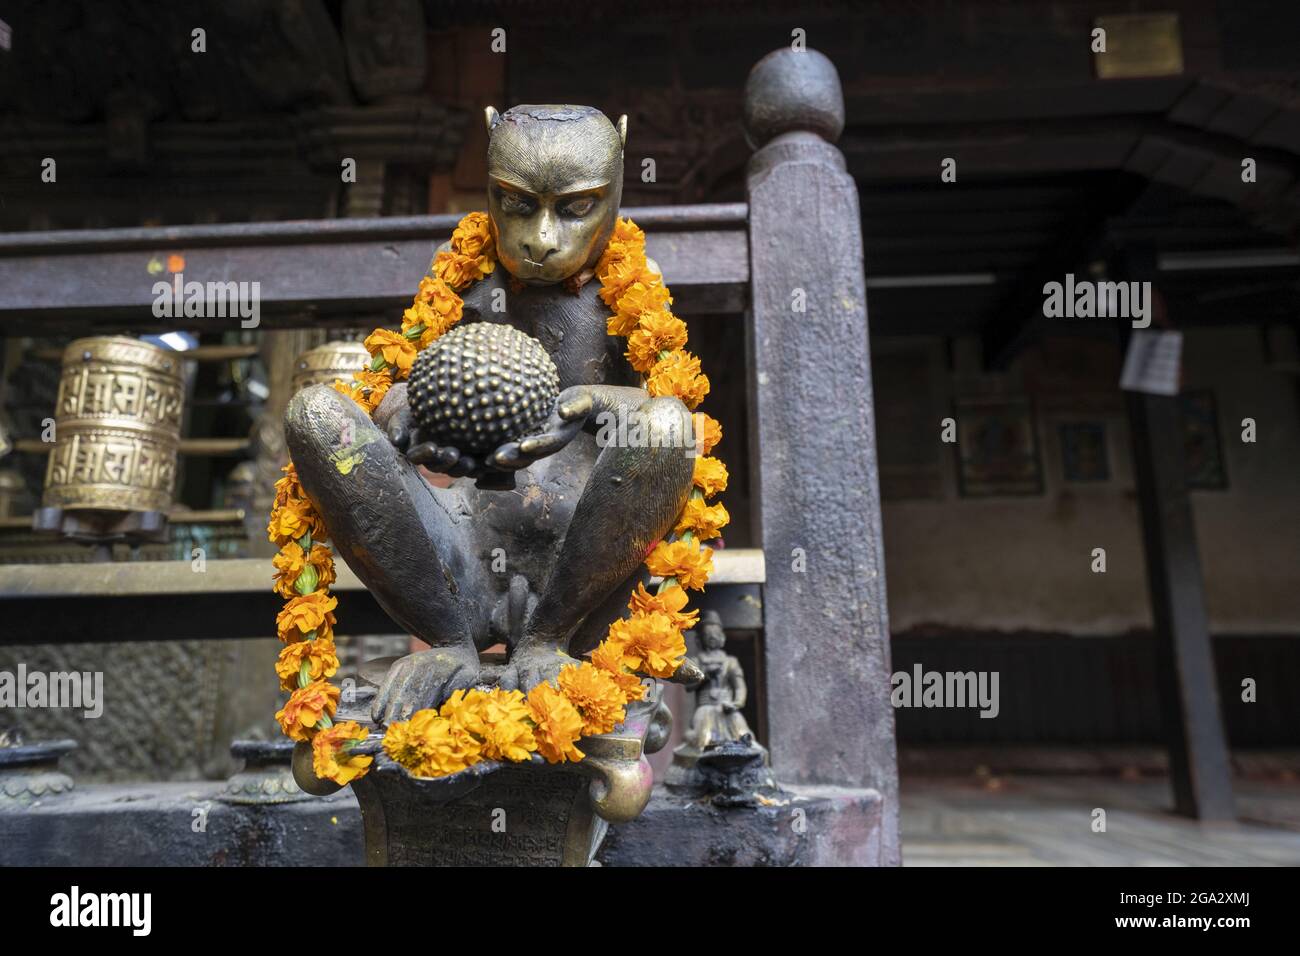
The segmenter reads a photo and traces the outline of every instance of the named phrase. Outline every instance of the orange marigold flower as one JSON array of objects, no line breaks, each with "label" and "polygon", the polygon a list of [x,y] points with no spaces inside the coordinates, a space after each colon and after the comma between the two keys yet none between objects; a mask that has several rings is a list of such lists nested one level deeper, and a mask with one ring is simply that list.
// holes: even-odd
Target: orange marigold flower
[{"label": "orange marigold flower", "polygon": [[338,671],[340,664],[332,637],[295,641],[282,648],[275,666],[276,673],[281,678],[281,690],[292,691],[299,686],[299,676],[303,663],[308,666],[310,681],[327,680]]},{"label": "orange marigold flower", "polygon": [[463,313],[463,299],[444,282],[439,281],[429,305],[436,316],[434,320],[426,323],[426,331],[421,340],[421,347],[428,345],[433,339],[443,334],[462,319]]},{"label": "orange marigold flower", "polygon": [[336,579],[336,571],[332,552],[327,546],[314,542],[312,548],[307,558],[307,564],[316,571],[317,576],[318,588],[327,588],[333,585]]},{"label": "orange marigold flower", "polygon": [[601,255],[594,271],[598,273],[606,272],[620,262],[644,258],[645,250],[644,234],[637,227],[633,227],[639,235],[633,235],[621,230],[616,226]]},{"label": "orange marigold flower", "polygon": [[281,505],[290,500],[306,500],[307,496],[302,486],[294,464],[291,462],[282,468],[285,477],[278,480],[275,485],[276,494],[275,503]]},{"label": "orange marigold flower", "polygon": [[482,761],[482,748],[478,740],[453,721],[441,716],[433,708],[417,712],[408,722],[395,723],[388,728],[383,743],[384,748],[391,758],[418,776],[439,777],[458,772]]},{"label": "orange marigold flower", "polygon": [[414,299],[413,305],[427,305],[431,302],[436,287],[441,281],[434,277],[426,275],[420,279]]},{"label": "orange marigold flower", "polygon": [[365,348],[373,356],[382,355],[384,362],[396,369],[394,379],[399,379],[408,374],[417,351],[414,343],[398,332],[380,328],[373,331],[364,341]]},{"label": "orange marigold flower", "polygon": [[644,251],[645,241],[645,233],[629,219],[619,218],[616,222],[601,259],[603,263],[638,250]]},{"label": "orange marigold flower", "polygon": [[[618,301],[633,284],[642,279],[650,277],[654,274],[648,272],[644,250],[628,250],[613,256],[608,248],[606,254],[609,258],[601,260],[597,267],[597,276],[602,284],[598,294],[607,307],[616,312]],[[612,334],[627,334],[631,327],[626,331]]]},{"label": "orange marigold flower", "polygon": [[[616,303],[630,285],[647,274],[647,262],[645,254],[645,233],[629,219],[618,219],[594,272],[602,285],[599,295],[606,306],[617,312]],[[624,331],[610,334],[627,335],[631,327]]]},{"label": "orange marigold flower", "polygon": [[433,283],[433,288],[428,302],[433,311],[440,315],[449,317],[452,322],[459,320],[463,310],[463,298],[444,281],[435,279]]},{"label": "orange marigold flower", "polygon": [[354,721],[344,721],[318,733],[313,739],[313,767],[317,776],[345,786],[366,774],[373,760],[371,756],[351,753],[347,745],[351,742],[365,741],[368,732]]},{"label": "orange marigold flower", "polygon": [[483,727],[482,738],[483,756],[488,759],[519,761],[527,760],[530,754],[539,748],[530,721],[530,714],[524,695],[516,690],[505,691],[498,687],[486,692],[475,691],[479,696],[476,713],[481,717]]},{"label": "orange marigold flower", "polygon": [[333,611],[337,604],[337,599],[322,589],[296,597],[287,602],[277,616],[277,630],[280,638],[285,644],[305,639],[314,630],[317,637],[332,637],[332,628],[336,621]]},{"label": "orange marigold flower", "polygon": [[320,588],[327,588],[334,583],[334,554],[324,545],[313,543],[311,553],[305,553],[297,541],[289,541],[270,562],[276,566],[276,593],[283,598],[297,597],[301,593],[295,586],[305,570],[312,568],[307,580],[311,587],[302,588],[308,593]]},{"label": "orange marigold flower", "polygon": [[[391,759],[409,770],[414,770],[423,761],[424,747],[423,737],[418,727],[413,728],[414,716],[412,720],[395,722],[388,726],[382,741],[382,747]],[[420,715],[428,712],[421,710]]]},{"label": "orange marigold flower", "polygon": [[380,370],[364,369],[354,372],[354,379],[365,389],[381,389],[385,391],[393,384],[392,367],[386,367]]},{"label": "orange marigold flower", "polygon": [[354,400],[368,415],[372,414],[386,393],[373,390],[366,390],[358,383],[354,391],[349,394]]},{"label": "orange marigold flower", "polygon": [[598,271],[614,262],[639,254],[644,256],[645,242],[645,233],[629,219],[618,219],[597,266]]},{"label": "orange marigold flower", "polygon": [[615,313],[607,322],[607,334],[627,337],[636,329],[641,318],[646,312],[665,311],[672,301],[671,295],[656,274],[644,270],[628,284],[611,307]]},{"label": "orange marigold flower", "polygon": [[579,712],[583,721],[582,735],[607,734],[626,718],[624,692],[608,673],[586,662],[576,665],[568,665],[559,671],[558,680],[560,691]]},{"label": "orange marigold flower", "polygon": [[492,273],[495,267],[494,261],[490,258],[482,255],[475,257],[460,254],[452,250],[444,250],[437,253],[431,266],[436,277],[443,280],[454,290],[460,290]]},{"label": "orange marigold flower", "polygon": [[419,776],[438,777],[453,774],[469,768],[482,760],[481,744],[477,739],[446,719],[436,718],[430,721],[424,735],[426,754],[424,759],[414,772]]},{"label": "orange marigold flower", "polygon": [[707,541],[718,537],[721,528],[729,523],[729,515],[723,504],[708,505],[701,497],[692,497],[687,502],[674,528],[674,534],[681,536],[688,531],[693,532],[699,540]]},{"label": "orange marigold flower", "polygon": [[451,247],[454,251],[471,258],[485,257],[493,254],[493,239],[489,216],[483,212],[471,212],[462,218],[451,237]]},{"label": "orange marigold flower", "polygon": [[685,590],[679,587],[668,587],[658,594],[651,593],[643,583],[639,583],[632,595],[627,607],[635,614],[647,614],[653,612],[659,612],[668,616],[673,622],[673,626],[680,630],[692,629],[697,623],[699,618],[699,611],[684,612],[689,597]]},{"label": "orange marigold flower", "polygon": [[696,438],[700,443],[700,447],[703,455],[709,455],[722,439],[722,429],[720,423],[706,413],[696,412],[693,421],[696,432]]},{"label": "orange marigold flower", "polygon": [[687,352],[679,350],[670,353],[655,364],[649,373],[646,386],[648,393],[655,397],[668,395],[678,397],[689,409],[695,409],[709,392],[710,384],[708,377],[701,373],[699,358]]},{"label": "orange marigold flower", "polygon": [[657,363],[661,352],[679,349],[687,343],[687,327],[681,319],[666,310],[655,310],[642,313],[636,327],[628,337],[626,357],[635,370],[646,373]]},{"label": "orange marigold flower", "polygon": [[646,564],[652,574],[664,577],[674,577],[683,588],[698,590],[703,588],[713,570],[712,548],[702,547],[698,541],[672,541],[661,541],[646,559]]},{"label": "orange marigold flower", "polygon": [[[410,306],[404,311],[401,326],[403,333],[407,333],[417,328],[423,330],[428,322],[433,321],[434,313],[432,307],[427,301],[423,301],[417,292],[417,297]],[[429,280],[425,278],[421,282],[430,281],[442,281],[440,280]]]},{"label": "orange marigold flower", "polygon": [[611,235],[610,243],[632,243],[644,246],[646,235],[631,219],[621,217],[617,219]]},{"label": "orange marigold flower", "polygon": [[543,682],[535,686],[526,698],[531,718],[535,725],[534,735],[538,746],[538,751],[551,764],[567,761],[580,761],[585,756],[575,745],[575,741],[581,736],[583,728],[582,716],[568,699],[549,683]]},{"label": "orange marigold flower", "polygon": [[356,390],[347,392],[368,414],[373,412],[382,400],[394,382],[394,374],[401,374],[399,370],[389,366],[379,370],[365,369],[356,371],[353,375],[353,385]]},{"label": "orange marigold flower", "polygon": [[294,691],[287,703],[275,716],[285,735],[294,740],[308,740],[324,716],[333,717],[340,695],[340,689],[323,681],[317,681]]},{"label": "orange marigold flower", "polygon": [[294,586],[299,576],[306,565],[307,553],[294,541],[290,541],[273,557],[272,562],[277,572],[274,585],[275,592],[286,599],[290,599],[298,595]]},{"label": "orange marigold flower", "polygon": [[643,700],[648,690],[638,676],[632,673],[624,664],[624,649],[622,644],[609,640],[601,642],[591,653],[591,664],[605,672],[618,687],[626,703]]},{"label": "orange marigold flower", "polygon": [[310,530],[310,515],[295,503],[291,504],[277,505],[272,508],[267,528],[268,540],[274,543],[285,543],[300,538]]},{"label": "orange marigold flower", "polygon": [[699,488],[705,497],[710,497],[726,489],[729,475],[725,464],[719,459],[712,457],[697,457],[694,464],[693,475],[693,482],[695,487]]},{"label": "orange marigold flower", "polygon": [[667,614],[656,611],[616,621],[610,627],[607,641],[622,650],[624,665],[631,669],[654,677],[667,678],[673,675],[685,657],[686,649],[682,633]]},{"label": "orange marigold flower", "polygon": [[304,535],[310,533],[313,539],[323,540],[326,536],[323,520],[315,511],[309,500],[292,498],[273,507],[267,527],[269,541],[281,545],[300,538]]},{"label": "orange marigold flower", "polygon": [[365,409],[368,413],[372,410],[368,403],[368,397],[360,383],[353,380],[337,380],[331,384],[335,390],[348,397]]},{"label": "orange marigold flower", "polygon": [[673,301],[671,294],[659,275],[646,269],[618,298],[615,309],[619,312],[640,318],[645,312],[665,311]]},{"label": "orange marigold flower", "polygon": [[426,749],[425,758],[416,771],[419,775],[434,777],[443,776],[459,772],[483,760],[481,742],[453,721],[440,717],[430,716],[421,726]]},{"label": "orange marigold flower", "polygon": [[462,729],[481,738],[485,732],[485,717],[483,711],[483,705],[486,694],[477,688],[456,690],[438,710],[440,716],[458,725]]},{"label": "orange marigold flower", "polygon": [[373,413],[374,409],[381,403],[394,382],[395,375],[405,375],[401,370],[389,366],[377,371],[368,369],[364,369],[354,373],[355,380],[361,385],[365,400],[359,404],[369,413]]},{"label": "orange marigold flower", "polygon": [[422,330],[418,342],[419,349],[425,348],[461,320],[463,313],[463,299],[442,280],[426,277],[421,282],[421,290],[412,306],[405,311],[402,324],[403,333],[418,328]]}]

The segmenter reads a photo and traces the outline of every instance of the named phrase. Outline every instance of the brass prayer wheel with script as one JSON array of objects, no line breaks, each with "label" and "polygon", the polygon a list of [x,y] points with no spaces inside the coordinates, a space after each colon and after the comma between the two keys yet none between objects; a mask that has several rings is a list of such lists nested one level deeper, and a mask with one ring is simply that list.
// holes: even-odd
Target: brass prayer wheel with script
[{"label": "brass prayer wheel with script", "polygon": [[55,442],[46,473],[43,505],[69,511],[165,511],[172,506],[184,399],[181,355],[130,337],[107,336],[76,339],[65,348],[55,415]]},{"label": "brass prayer wheel with script", "polygon": [[314,384],[330,384],[339,379],[350,381],[354,372],[361,370],[370,363],[371,357],[361,342],[336,341],[326,343],[303,352],[295,363],[291,386],[294,393]]}]

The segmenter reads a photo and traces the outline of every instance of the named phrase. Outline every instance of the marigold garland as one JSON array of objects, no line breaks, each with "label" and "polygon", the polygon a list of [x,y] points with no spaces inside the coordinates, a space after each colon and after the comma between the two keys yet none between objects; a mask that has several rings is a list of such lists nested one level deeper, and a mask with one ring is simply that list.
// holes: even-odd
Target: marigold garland
[{"label": "marigold garland", "polygon": [[[646,568],[663,579],[653,593],[640,583],[628,602],[629,616],[614,622],[588,661],[563,667],[555,684],[543,682],[528,692],[474,689],[455,692],[441,707],[423,710],[386,728],[381,747],[389,757],[416,775],[434,777],[460,772],[483,760],[525,761],[535,752],[551,763],[583,760],[580,737],[611,732],[626,717],[626,705],[646,697],[641,675],[670,678],[686,659],[683,631],[696,625],[700,613],[686,610],[687,589],[702,589],[713,569],[712,550],[701,543],[716,538],[730,519],[724,506],[705,501],[726,489],[726,465],[709,454],[722,438],[721,425],[706,414],[695,413],[697,451],[690,496],[670,535],[647,551]],[[275,557],[275,591],[288,602],[277,618],[277,632],[285,644],[275,668],[283,689],[293,692],[276,717],[287,737],[311,741],[316,775],[346,785],[368,773],[373,757],[354,751],[367,739],[366,729],[352,721],[333,723],[340,691],[327,682],[340,668],[333,640],[335,598],[327,590],[336,577],[324,522],[310,504],[291,462],[278,483],[267,536],[282,549]],[[669,311],[673,297],[645,256],[645,235],[631,220],[619,219],[595,271],[601,300],[611,309],[607,333],[627,339],[626,359],[643,377],[650,396],[675,396],[694,411],[711,387],[697,357],[686,351],[686,323]],[[437,253],[397,331],[377,329],[364,341],[372,362],[349,381],[333,385],[372,415],[392,385],[407,378],[417,353],[459,322],[463,313],[462,290],[495,271],[494,241],[488,215],[475,211],[459,221],[448,248]]]}]

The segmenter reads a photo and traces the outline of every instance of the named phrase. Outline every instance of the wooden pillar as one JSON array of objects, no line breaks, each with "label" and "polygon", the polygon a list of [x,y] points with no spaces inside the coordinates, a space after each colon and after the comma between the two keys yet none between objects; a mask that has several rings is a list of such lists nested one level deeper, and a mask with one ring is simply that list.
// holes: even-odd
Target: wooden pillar
[{"label": "wooden pillar", "polygon": [[781,49],[762,59],[752,71],[745,92],[745,128],[755,152],[747,171],[752,297],[746,344],[749,367],[753,520],[767,562],[764,595],[766,690],[770,751],[780,781],[875,788],[883,797],[881,863],[898,864],[896,751],[890,692],[890,661],[862,244],[857,188],[835,143],[844,126],[843,96],[835,67],[819,52]]},{"label": "wooden pillar", "polygon": [[[1166,732],[1175,811],[1201,820],[1230,820],[1235,817],[1230,757],[1223,726],[1194,521],[1185,475],[1183,427],[1178,397],[1130,390],[1125,395],[1134,455],[1135,473],[1142,524],[1145,559],[1156,641],[1162,717]],[[1154,273],[1149,257],[1130,260],[1131,278],[1150,282]]]}]

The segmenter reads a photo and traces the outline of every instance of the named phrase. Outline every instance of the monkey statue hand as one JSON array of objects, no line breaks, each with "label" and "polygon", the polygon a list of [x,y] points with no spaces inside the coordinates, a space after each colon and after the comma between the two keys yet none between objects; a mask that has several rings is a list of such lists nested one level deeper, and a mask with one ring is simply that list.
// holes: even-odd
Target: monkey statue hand
[{"label": "monkey statue hand", "polygon": [[593,394],[587,386],[573,386],[559,393],[552,411],[540,433],[503,444],[485,456],[465,454],[455,447],[423,440],[412,420],[409,406],[405,400],[405,384],[394,386],[374,416],[392,443],[413,463],[452,477],[479,476],[492,471],[512,471],[521,469],[564,448],[584,426],[593,409]]}]

